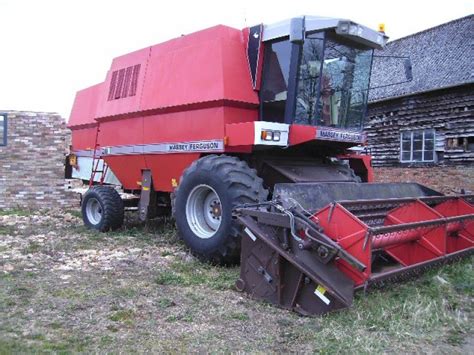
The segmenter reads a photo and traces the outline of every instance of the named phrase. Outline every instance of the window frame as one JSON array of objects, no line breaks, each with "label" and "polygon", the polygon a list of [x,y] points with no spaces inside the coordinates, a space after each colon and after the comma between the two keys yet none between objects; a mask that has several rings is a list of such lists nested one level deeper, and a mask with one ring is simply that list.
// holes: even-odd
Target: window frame
[{"label": "window frame", "polygon": [[0,124],[3,125],[3,133],[4,134],[0,135],[0,147],[7,146],[7,135],[8,123],[7,115],[5,114],[0,113],[0,116],[3,117],[3,122],[1,123]]},{"label": "window frame", "polygon": [[[416,129],[412,130],[408,130],[400,131],[400,153],[399,158],[401,163],[432,163],[436,162],[435,150],[436,140],[436,133],[435,129]],[[422,160],[413,160],[414,151],[413,147],[414,145],[414,141],[413,137],[415,132],[422,132],[422,150],[421,148],[422,156]],[[433,140],[432,159],[430,160],[425,159],[425,152],[429,150],[425,150],[425,135],[428,131],[433,134]],[[403,145],[403,136],[406,132],[410,133],[410,160],[403,160],[403,152],[404,154]]]}]

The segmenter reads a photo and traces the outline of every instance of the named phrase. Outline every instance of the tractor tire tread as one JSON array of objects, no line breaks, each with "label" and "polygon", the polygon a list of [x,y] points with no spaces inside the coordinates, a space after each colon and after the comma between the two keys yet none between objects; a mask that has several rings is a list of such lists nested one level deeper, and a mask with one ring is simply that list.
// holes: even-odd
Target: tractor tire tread
[{"label": "tractor tire tread", "polygon": [[[93,186],[86,194],[85,199],[87,198],[87,194],[95,194],[97,199],[102,202],[103,208],[103,218],[98,229],[99,231],[104,232],[111,230],[115,230],[121,227],[123,223],[124,217],[124,205],[122,200],[118,192],[113,188],[105,186]],[[83,211],[83,216],[85,215]]]},{"label": "tractor tire tread", "polygon": [[[201,158],[193,162],[183,173],[180,179],[180,182],[184,181],[187,177],[196,172],[204,170],[223,177],[222,181],[226,184],[228,190],[233,202],[233,207],[246,203],[254,203],[266,200],[268,195],[268,190],[264,189],[263,184],[263,180],[257,176],[255,169],[251,169],[247,163],[233,156],[212,154]],[[222,264],[233,264],[238,261],[240,254],[240,241],[241,227],[233,220],[229,230],[230,240],[224,245],[209,253],[202,255],[196,255],[200,258],[213,263]],[[172,213],[175,218],[176,215],[176,195],[179,194],[180,187],[179,184],[171,198],[172,204]]]}]

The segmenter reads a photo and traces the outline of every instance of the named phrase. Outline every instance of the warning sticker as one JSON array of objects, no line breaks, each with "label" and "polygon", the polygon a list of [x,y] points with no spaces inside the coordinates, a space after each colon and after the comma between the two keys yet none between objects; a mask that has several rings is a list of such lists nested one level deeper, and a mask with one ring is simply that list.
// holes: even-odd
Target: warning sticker
[{"label": "warning sticker", "polygon": [[331,304],[330,303],[330,299],[325,296],[326,290],[323,286],[319,285],[318,285],[315,290],[314,292],[316,296],[317,296],[327,305]]}]

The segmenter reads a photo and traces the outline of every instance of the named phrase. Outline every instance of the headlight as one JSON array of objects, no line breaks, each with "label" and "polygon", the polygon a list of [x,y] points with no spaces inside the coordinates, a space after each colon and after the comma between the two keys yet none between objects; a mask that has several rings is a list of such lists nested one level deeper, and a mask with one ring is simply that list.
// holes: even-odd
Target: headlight
[{"label": "headlight", "polygon": [[266,130],[262,130],[261,133],[261,139],[265,141],[272,141],[279,142],[281,137],[281,132],[279,131]]},{"label": "headlight", "polygon": [[363,28],[359,26],[356,24],[351,24],[349,28],[349,34],[356,36],[362,36]]}]

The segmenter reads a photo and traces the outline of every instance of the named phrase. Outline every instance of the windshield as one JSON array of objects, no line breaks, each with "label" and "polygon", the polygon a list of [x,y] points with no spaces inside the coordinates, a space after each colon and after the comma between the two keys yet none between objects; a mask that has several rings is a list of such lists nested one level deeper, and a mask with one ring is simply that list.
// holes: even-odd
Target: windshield
[{"label": "windshield", "polygon": [[300,67],[297,94],[295,123],[357,129],[361,127],[362,119],[365,113],[370,75],[372,56],[372,50],[362,50],[342,44],[328,36],[324,42],[322,32],[306,37],[303,47],[303,52]]},{"label": "windshield", "polygon": [[[296,91],[296,105],[293,123],[307,125],[313,125],[354,129],[361,129],[367,103],[370,74],[372,62],[372,50],[362,49],[344,43],[333,35],[320,32],[307,35],[303,45],[299,67]],[[265,60],[261,97],[262,101],[262,116],[264,120],[278,121],[282,122],[287,96],[288,74],[291,46],[288,40],[277,42],[269,43],[264,56]]]}]

